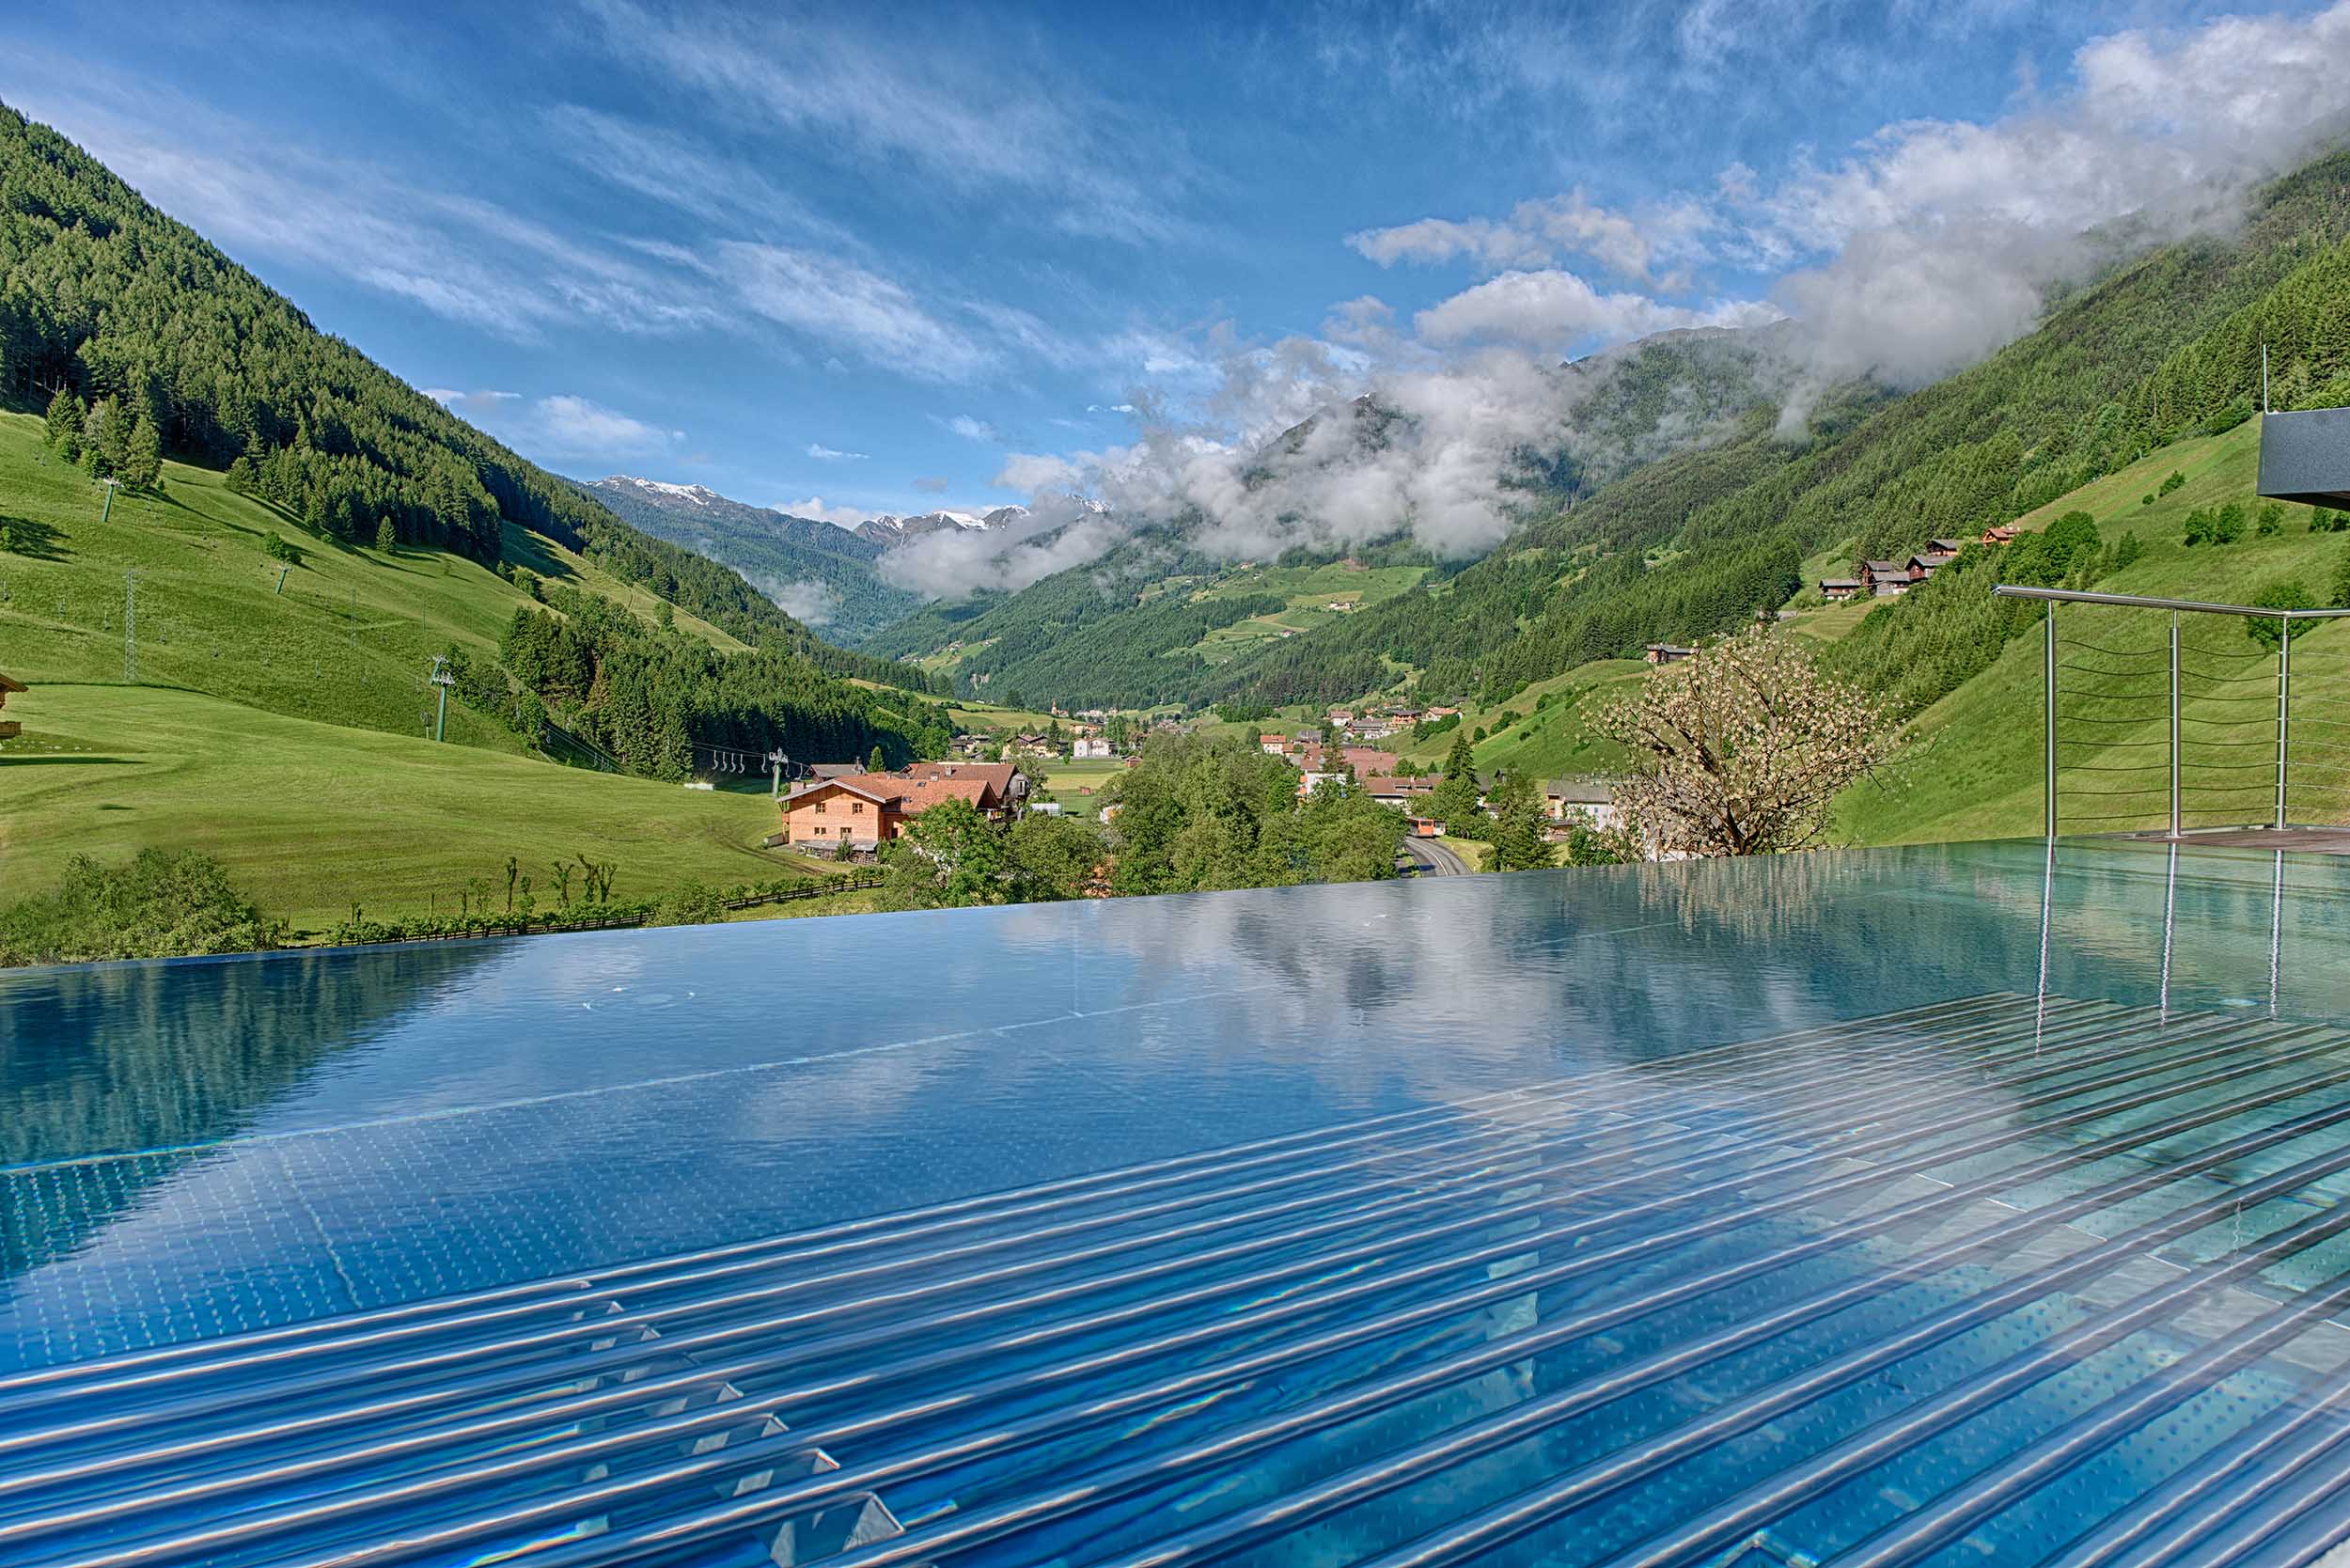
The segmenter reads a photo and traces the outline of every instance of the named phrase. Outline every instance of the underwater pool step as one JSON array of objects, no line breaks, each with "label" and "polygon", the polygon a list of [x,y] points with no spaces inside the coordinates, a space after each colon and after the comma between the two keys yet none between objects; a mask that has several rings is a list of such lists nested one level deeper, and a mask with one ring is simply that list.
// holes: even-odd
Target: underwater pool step
[{"label": "underwater pool step", "polygon": [[[100,1436],[110,1427],[126,1431],[141,1425],[137,1409],[94,1418],[88,1415],[92,1396],[104,1396],[118,1404],[135,1394],[150,1399],[167,1396],[175,1418],[182,1423],[210,1407],[243,1411],[245,1401],[240,1388],[196,1401],[185,1388],[190,1376],[227,1372],[243,1375],[258,1372],[271,1376],[273,1393],[281,1404],[292,1393],[341,1388],[366,1361],[344,1360],[297,1378],[284,1376],[288,1354],[278,1349],[251,1361],[226,1353],[236,1348],[233,1341],[223,1341],[224,1355],[213,1362],[180,1366],[160,1380],[147,1372],[120,1381],[102,1379],[74,1387],[73,1420],[62,1427],[29,1422],[14,1433],[0,1434],[0,1453]],[[1575,1157],[1526,1170],[1485,1176],[1465,1187],[1397,1198],[1374,1193],[1341,1211],[1342,1220],[1322,1220],[1310,1229],[1325,1235],[1335,1225],[1380,1219],[1390,1220],[1417,1212],[1439,1212],[1467,1197],[1509,1191],[1529,1173],[1553,1178],[1574,1170],[1621,1168],[1630,1161],[1708,1141],[1716,1145],[1711,1151],[1665,1168],[1675,1175],[1744,1157],[1755,1147],[1752,1141],[1722,1149],[1717,1129],[1704,1135],[1682,1132],[1627,1152],[1580,1153],[1582,1144],[1570,1140],[1564,1148]],[[583,1324],[571,1297],[557,1302],[561,1325],[517,1339],[466,1340],[458,1349],[437,1352],[437,1365],[446,1368],[510,1356],[516,1349],[556,1350],[594,1329]],[[2133,1020],[2116,1025],[2101,1011],[2088,1013],[2102,1026],[2084,1033],[2079,1027],[2049,1037],[2048,1043],[2102,1043],[2123,1038],[2122,1047],[2083,1057],[2069,1057],[2043,1064],[2031,1076],[2060,1075],[2077,1067],[2138,1057],[2148,1047],[2130,1039],[2138,1027]],[[701,1316],[780,1294],[807,1294],[811,1286],[839,1283],[838,1276],[808,1278],[787,1274],[782,1283],[756,1292],[731,1291],[717,1297],[693,1296],[664,1309],[668,1318],[686,1313]],[[1033,1275],[1065,1261],[1063,1255],[1048,1254],[981,1274],[979,1279],[989,1284]],[[726,1328],[721,1337],[737,1340],[756,1331],[780,1332],[813,1322],[805,1311]],[[1206,1254],[1185,1253],[1154,1265],[1160,1274],[1181,1276],[1218,1251],[1267,1242],[1229,1242]],[[1887,1105],[1864,1090],[1815,1104],[1807,1102],[1791,1112],[1799,1121],[1843,1103],[1865,1102],[1881,1112]],[[388,1372],[406,1379],[427,1359],[403,1348],[398,1358],[384,1365]],[[2183,1027],[2170,1040],[2172,1045],[2196,1043],[2218,1024],[2200,1031]],[[1622,1176],[1575,1191],[1594,1194],[1628,1184],[1632,1177]],[[314,1343],[302,1348],[306,1359],[351,1346]],[[1956,1091],[1943,1085],[1940,1099],[1966,1098],[1974,1092],[1971,1083]],[[0,1498],[18,1489],[22,1482],[0,1475]],[[1157,1243],[1180,1230],[1144,1233],[1142,1242]],[[381,1356],[382,1346],[368,1342],[357,1348],[366,1356]],[[1299,1232],[1286,1231],[1266,1241],[1295,1241]],[[1231,1229],[1220,1221],[1206,1229],[1222,1234]],[[1424,1168],[1412,1173],[1414,1186],[1427,1175]],[[838,1315],[841,1306],[820,1309],[822,1315]],[[936,1294],[941,1287],[926,1283],[922,1294]],[[1523,1202],[1522,1212],[1541,1207],[1539,1202]],[[1260,1209],[1259,1221],[1276,1212]],[[921,1260],[932,1264],[947,1253]],[[632,1300],[642,1285],[631,1283]]]},{"label": "underwater pool step", "polygon": [[[1210,1562],[1309,1528],[1337,1557],[1430,1561],[1583,1519],[1647,1477],[1693,1488],[1676,1517],[1590,1535],[1592,1557],[1632,1550],[1660,1525],[1700,1531],[1709,1553],[1813,1537],[1757,1502],[1779,1474],[1854,1475],[1939,1447],[1935,1399],[1990,1419],[2081,1358],[2067,1350],[2177,1325],[2102,1282],[2174,1244],[2205,1247],[2162,1266],[2167,1306],[2194,1305],[2282,1260],[2310,1277],[2262,1287],[2320,1323],[2350,1254],[2350,1035],[2316,1024],[1994,996],[1953,1008],[1781,1036],[1702,1073],[1619,1069],[1478,1099],[1436,1118],[1349,1124],[1076,1180],[1055,1195],[1089,1208],[936,1210],[730,1248],[720,1265],[666,1258],[372,1315],[102,1361],[10,1384],[0,1442],[0,1560],[17,1564],[261,1568],[506,1560],[550,1568],[665,1563]],[[2046,1466],[2031,1433],[1946,1481],[1958,1511],[1973,1478],[2004,1502]],[[1507,1469],[1512,1452],[1559,1441],[1583,1456],[1529,1489]],[[2152,1410],[2171,1393],[2152,1363],[2127,1382]],[[1738,1442],[1765,1425],[1776,1447],[1749,1462]],[[2205,1235],[2247,1205],[2252,1234]],[[1407,1529],[1378,1510],[1423,1495]],[[958,1223],[1013,1209],[1004,1230]]]},{"label": "underwater pool step", "polygon": [[[904,1246],[1035,1214],[1118,1199],[1298,1162],[1324,1162],[1331,1152],[1434,1132],[1490,1115],[1494,1108],[1524,1102],[1558,1103],[1622,1072],[1611,1069],[1465,1096],[1454,1103],[1321,1127],[899,1213],[595,1269],[593,1281],[607,1288],[643,1288],[689,1272],[806,1261],[884,1246]],[[462,1311],[529,1310],[535,1301],[591,1288],[586,1276],[560,1276],[98,1358],[0,1373],[0,1419],[97,1375],[113,1378],[237,1352],[297,1351],[310,1341],[364,1334],[443,1331],[437,1321]],[[2034,999],[1993,992],[1877,1016],[1686,1051],[1640,1064],[1642,1079],[1668,1083],[1704,1069],[1724,1054],[1737,1053],[1743,1074],[1729,1087],[1771,1083],[1790,1074],[1818,1070],[1809,1052],[1821,1047],[1865,1048],[1884,1036],[1932,1029],[1944,1046],[1958,1027],[2003,1023],[2035,1011]],[[2059,1001],[2038,1009],[2054,1017],[2111,1005]]]},{"label": "underwater pool step", "polygon": [[[588,1290],[629,1290],[634,1296],[685,1285],[707,1286],[743,1273],[766,1271],[879,1247],[916,1245],[937,1234],[931,1213],[879,1218],[797,1236],[765,1238],[686,1256],[609,1267],[461,1296],[0,1376],[0,1420],[14,1422],[44,1403],[119,1390],[133,1378],[156,1383],[209,1374],[240,1356],[280,1366],[304,1356],[344,1354],[355,1341],[385,1345],[410,1339],[446,1340],[462,1320],[486,1328],[533,1315],[568,1316],[572,1298]],[[1916,1032],[1921,1015],[1936,1026],[1894,1060],[1970,1042],[1988,1029],[2002,1028],[2033,1008],[2028,999],[1995,994],[1931,1010],[1919,1010],[1764,1041],[1770,1056],[1831,1043],[1870,1045],[1889,1032]],[[1446,1124],[1474,1123],[1450,1140],[1470,1142],[1522,1135],[1528,1127],[1505,1113],[1521,1106],[1556,1107],[1563,1114],[1581,1107],[1570,1096],[1589,1090],[1596,1074],[1587,1074],[1475,1097],[1449,1114]],[[1383,1118],[1278,1141],[1305,1144],[1304,1169],[1272,1183],[1323,1182],[1394,1161],[1416,1146],[1388,1142],[1335,1168],[1324,1159],[1333,1140],[1351,1145],[1383,1136],[1362,1130],[1392,1120]],[[1262,1145],[1244,1145],[1219,1163],[1212,1150],[1178,1162],[1217,1181],[1263,1162]],[[1262,1180],[1190,1194],[1151,1212],[1177,1212],[1262,1189]],[[1749,1072],[1721,1087],[1747,1092],[1759,1081],[1766,1090],[1790,1074],[1816,1074],[1817,1058],[1806,1058],[1755,1078]],[[2115,1011],[2106,1004],[2059,1002],[2041,1011],[2054,1023]],[[1638,1111],[1665,1101],[1675,1115],[1682,1106],[1662,1090],[1647,1096],[1610,1099],[1612,1112]],[[1129,1170],[1084,1178],[1120,1197],[1136,1190]],[[1642,1072],[1667,1077],[1687,1069],[1688,1057],[1675,1055]],[[1154,1167],[1143,1167],[1150,1187],[1169,1180]],[[1108,1223],[1128,1221],[1136,1211],[1127,1208],[1104,1216]],[[958,1230],[974,1227],[978,1219],[961,1215],[950,1223]],[[8,1450],[8,1435],[0,1430],[0,1453]]]}]

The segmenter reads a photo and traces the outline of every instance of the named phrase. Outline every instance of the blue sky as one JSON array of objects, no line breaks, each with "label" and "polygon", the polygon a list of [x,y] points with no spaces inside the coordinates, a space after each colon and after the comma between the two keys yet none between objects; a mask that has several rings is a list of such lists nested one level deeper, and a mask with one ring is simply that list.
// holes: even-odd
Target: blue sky
[{"label": "blue sky", "polygon": [[[1952,1],[1878,8],[1796,0],[1574,6],[757,8],[556,0],[514,8],[65,5],[12,16],[0,98],[70,135],[368,354],[554,469],[698,482],[761,505],[823,501],[836,514],[998,505],[1058,484],[1087,485],[1161,431],[1215,448],[1399,364],[1419,372],[1495,349],[1571,356],[1663,326],[1833,315],[1856,268],[1908,235],[2009,200],[1985,193],[1996,177],[2027,189],[1999,220],[2044,237],[2128,212],[2186,160],[2223,181],[2271,158],[2283,134],[2159,106],[2161,82],[2263,70],[2286,41],[2324,54],[2350,34],[2350,5],[2278,7],[2241,37],[2181,6]],[[2013,335],[2029,312],[2028,275],[1998,295],[1917,300],[1950,317],[1912,356],[1919,379]],[[2125,134],[2186,149],[2116,185],[2099,139]]]}]

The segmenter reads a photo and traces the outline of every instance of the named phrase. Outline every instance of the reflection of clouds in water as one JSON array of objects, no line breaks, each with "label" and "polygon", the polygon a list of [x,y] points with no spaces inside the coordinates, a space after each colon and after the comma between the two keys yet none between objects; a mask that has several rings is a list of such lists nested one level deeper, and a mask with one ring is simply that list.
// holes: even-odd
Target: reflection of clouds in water
[{"label": "reflection of clouds in water", "polygon": [[[1816,856],[1810,865],[1711,862],[1449,883],[1292,890],[1275,898],[1136,900],[1103,929],[1104,941],[1184,964],[1217,960],[1260,986],[1227,1014],[1167,1017],[1142,1028],[1131,1051],[1183,1053],[1180,1069],[1154,1076],[1172,1095],[1211,1105],[1247,1089],[1339,1108],[1376,1105],[1384,1092],[1429,1105],[1474,1104],[1477,1120],[1508,1126],[1580,1116],[1653,1095],[1677,1119],[1733,1106],[1766,1115],[1806,1115],[1825,1094],[1853,1095],[1853,1107],[1899,1127],[1910,1099],[1945,1086],[1944,1062],[1866,1038],[1842,1045],[1833,1035],[1749,1058],[1734,1052],[1660,1077],[1651,1064],[1689,1050],[1808,1029],[1994,989],[1964,972],[1964,933],[1938,928],[1962,948],[1949,972],[1913,964],[1869,909],[1868,895],[1914,883],[1846,857]],[[1572,1081],[1571,1105],[1491,1100],[1496,1090]],[[1967,1111],[1996,1112],[1970,1076],[1964,1085]],[[1998,917],[1952,899],[1953,918],[1979,922]],[[1332,1109],[1299,1122],[1332,1122],[1352,1113]],[[1790,894],[1771,885],[1791,870],[1797,888]]]}]

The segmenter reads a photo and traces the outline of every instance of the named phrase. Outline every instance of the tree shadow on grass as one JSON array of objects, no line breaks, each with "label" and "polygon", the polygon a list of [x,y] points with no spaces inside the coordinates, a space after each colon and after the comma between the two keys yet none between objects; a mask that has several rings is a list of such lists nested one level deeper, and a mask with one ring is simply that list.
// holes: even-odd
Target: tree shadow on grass
[{"label": "tree shadow on grass", "polygon": [[42,765],[138,765],[138,759],[102,755],[74,754],[13,755],[0,748],[0,769]]},{"label": "tree shadow on grass", "polygon": [[526,568],[542,577],[558,581],[574,578],[576,574],[571,565],[554,554],[540,537],[518,525],[508,524],[501,534],[501,558],[509,563]]},{"label": "tree shadow on grass", "polygon": [[53,561],[66,559],[69,553],[57,547],[64,536],[59,530],[30,519],[0,513],[0,554],[13,555],[39,560]]}]

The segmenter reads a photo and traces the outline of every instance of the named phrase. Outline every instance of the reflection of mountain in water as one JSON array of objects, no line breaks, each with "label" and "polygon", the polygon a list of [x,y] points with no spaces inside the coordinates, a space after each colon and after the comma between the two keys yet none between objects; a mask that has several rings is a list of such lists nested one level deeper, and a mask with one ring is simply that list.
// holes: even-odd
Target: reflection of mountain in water
[{"label": "reflection of mountain in water", "polygon": [[56,1183],[36,1168],[0,1173],[0,1278],[10,1278],[77,1246],[97,1227],[198,1154],[196,1147],[238,1135],[330,1059],[372,1041],[390,1024],[494,954],[494,945],[453,943],[369,954],[308,954],[209,963],[135,964],[0,975],[0,1166],[19,1168],[69,1159],[149,1150],[174,1152],[120,1164],[121,1181]]}]

